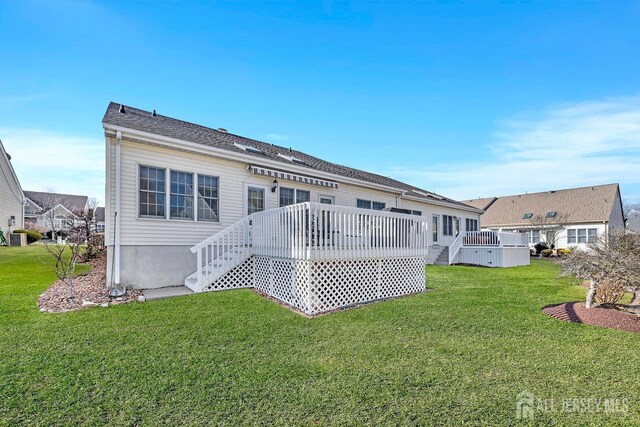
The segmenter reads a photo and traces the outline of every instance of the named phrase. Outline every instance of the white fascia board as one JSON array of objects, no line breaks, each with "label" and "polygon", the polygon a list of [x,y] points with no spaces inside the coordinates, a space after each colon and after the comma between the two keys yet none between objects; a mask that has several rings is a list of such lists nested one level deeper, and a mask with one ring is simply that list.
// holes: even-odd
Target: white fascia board
[{"label": "white fascia board", "polygon": [[43,208],[28,197],[26,195],[25,197],[25,201],[27,201],[32,204],[36,206],[38,209],[42,210]]},{"label": "white fascia board", "polygon": [[[300,167],[294,164],[284,165],[280,162],[269,159],[263,159],[249,154],[231,152],[227,150],[155,134],[103,123],[104,130],[113,132],[122,131],[123,138],[129,136],[137,140],[151,144],[176,149],[176,148],[201,154],[205,154],[227,160],[244,162],[250,164],[260,164],[277,169],[281,169],[285,167],[292,172],[309,176],[309,168]],[[312,169],[313,173],[319,177],[326,178],[334,181],[343,182],[367,188],[371,188],[391,192],[395,194],[406,192],[406,190],[368,182]]]},{"label": "white fascia board", "polygon": [[453,208],[479,214],[481,214],[485,211],[469,206],[463,206],[445,201],[434,200],[404,195],[400,197],[404,199],[440,206]]}]

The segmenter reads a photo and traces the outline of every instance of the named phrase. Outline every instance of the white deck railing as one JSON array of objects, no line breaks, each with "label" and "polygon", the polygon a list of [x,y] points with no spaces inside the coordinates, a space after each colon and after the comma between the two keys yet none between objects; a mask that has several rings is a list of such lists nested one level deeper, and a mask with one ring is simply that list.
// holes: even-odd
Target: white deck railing
[{"label": "white deck railing", "polygon": [[461,232],[456,238],[449,249],[449,264],[453,264],[462,246],[463,247],[528,247],[528,235],[524,233],[505,232],[485,231],[474,231],[472,232]]},{"label": "white deck railing", "polygon": [[191,251],[197,255],[197,280],[200,285],[216,279],[218,275],[240,264],[252,255],[258,255],[301,260],[316,259],[325,260],[347,258],[353,259],[387,257],[427,257],[428,241],[428,219],[418,216],[307,202],[252,214],[192,247]]},{"label": "white deck railing", "polygon": [[307,202],[262,212],[250,216],[252,254],[297,259],[325,259],[418,256],[426,256],[428,244],[427,219],[419,216]]}]

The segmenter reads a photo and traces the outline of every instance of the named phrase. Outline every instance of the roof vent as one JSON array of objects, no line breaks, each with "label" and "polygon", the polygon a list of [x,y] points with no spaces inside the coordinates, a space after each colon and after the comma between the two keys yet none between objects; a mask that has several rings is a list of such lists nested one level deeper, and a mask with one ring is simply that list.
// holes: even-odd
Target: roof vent
[{"label": "roof vent", "polygon": [[228,132],[227,129],[223,128],[218,128],[218,131],[223,133],[227,133]]},{"label": "roof vent", "polygon": [[156,117],[157,116],[156,111],[154,108],[152,115],[154,117]]},{"label": "roof vent", "polygon": [[306,163],[305,161],[292,156],[286,155],[279,153],[278,152],[278,157],[280,157],[289,161],[293,163],[302,165],[306,165]]},{"label": "roof vent", "polygon": [[552,190],[548,192],[552,194],[555,193],[557,192],[555,190]]},{"label": "roof vent", "polygon": [[261,150],[255,147],[249,145],[241,144],[236,142],[234,145],[244,151],[253,153],[257,154],[261,154],[262,152]]},{"label": "roof vent", "polygon": [[119,108],[119,113],[120,113],[124,114],[125,112],[125,110],[124,105],[121,104]]}]

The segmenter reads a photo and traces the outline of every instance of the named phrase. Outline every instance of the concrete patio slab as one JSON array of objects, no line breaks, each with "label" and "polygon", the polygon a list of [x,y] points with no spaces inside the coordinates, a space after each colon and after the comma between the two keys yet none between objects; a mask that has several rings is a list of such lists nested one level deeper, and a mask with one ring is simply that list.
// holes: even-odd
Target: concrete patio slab
[{"label": "concrete patio slab", "polygon": [[142,291],[145,298],[149,301],[166,298],[181,296],[193,294],[194,292],[185,286],[176,286],[172,287],[168,287],[152,289],[146,289]]}]

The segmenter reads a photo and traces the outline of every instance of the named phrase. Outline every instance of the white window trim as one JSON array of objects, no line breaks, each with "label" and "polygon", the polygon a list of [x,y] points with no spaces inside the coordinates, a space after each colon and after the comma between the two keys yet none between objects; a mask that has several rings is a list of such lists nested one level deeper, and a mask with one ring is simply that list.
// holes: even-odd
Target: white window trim
[{"label": "white window trim", "polygon": [[243,211],[244,217],[248,216],[248,188],[251,187],[259,188],[264,190],[265,198],[264,202],[264,206],[265,210],[269,209],[269,203],[268,205],[270,188],[262,184],[254,183],[245,183],[243,191]]},{"label": "white window trim", "polygon": [[[135,182],[136,190],[136,220],[147,221],[163,221],[168,219],[167,191],[167,178],[168,168],[144,163],[136,163],[136,184]],[[140,168],[143,167],[158,169],[163,169],[165,172],[165,217],[157,216],[141,216],[140,211]]]},{"label": "white window trim", "polygon": [[[136,207],[136,221],[164,221],[185,223],[216,224],[223,224],[222,217],[222,198],[221,189],[223,185],[223,180],[221,177],[206,173],[182,171],[168,167],[155,166],[150,164],[136,162],[136,195],[135,199]],[[140,216],[140,166],[165,170],[165,217]],[[193,194],[195,203],[193,218],[170,218],[170,194],[171,177],[170,175],[172,170],[177,172],[190,173],[194,176]],[[198,221],[197,216],[197,177],[201,175],[209,176],[218,178],[218,221]],[[265,210],[267,197],[265,195]],[[257,187],[263,187],[260,185],[253,185]]]},{"label": "white window trim", "polygon": [[[204,173],[194,173],[195,178],[194,189],[195,210],[194,213],[194,221],[206,224],[208,223],[215,224],[221,224],[221,204],[222,206],[221,199],[221,177],[213,175]],[[218,201],[218,220],[200,220],[198,217],[198,205],[199,201],[198,194],[198,184],[200,176],[212,177],[217,179],[218,185],[217,191],[218,195],[217,199]]]},{"label": "white window trim", "polygon": [[[432,220],[431,224],[433,229],[432,234],[432,244],[436,244],[439,243],[440,237],[440,229],[439,231],[441,221],[440,220],[440,215],[436,214],[432,214]],[[435,228],[434,225],[434,220],[433,222],[434,217],[436,219]],[[436,238],[437,239],[433,240],[433,237],[435,233]]]},{"label": "white window trim", "polygon": [[[454,236],[455,234],[455,222],[454,224],[455,216],[451,215],[442,214],[442,235],[445,236]],[[447,224],[446,228],[447,230],[446,231],[449,231],[448,222],[449,221],[445,220],[446,217],[451,218],[451,232],[450,234],[445,232],[445,228],[445,224]]]},{"label": "white window trim", "polygon": [[358,208],[358,200],[370,203],[368,208],[360,208],[363,209],[367,209],[374,210],[373,207],[373,203],[376,203],[383,204],[385,210],[387,203],[385,202],[381,202],[376,200],[360,198],[361,197],[356,197],[355,200],[355,207]]},{"label": "white window trim", "polygon": [[298,204],[297,199],[298,191],[302,191],[310,193],[309,194],[309,201],[311,201],[311,190],[301,189],[295,187],[291,187],[284,185],[286,186],[279,186],[278,189],[278,207],[282,207],[284,206],[280,206],[280,199],[282,187],[290,190],[294,190],[294,203],[292,204]]},{"label": "white window trim", "polygon": [[318,203],[321,203],[321,199],[328,199],[332,200],[332,205],[335,205],[335,196],[328,195],[322,194],[318,194],[318,199],[317,197]]},{"label": "white window trim", "polygon": [[[197,193],[196,192],[194,183],[198,175],[194,172],[190,172],[181,170],[173,169],[169,169],[169,184],[167,190],[168,199],[167,197],[169,210],[168,215],[168,219],[176,221],[187,222],[191,221],[192,222],[196,222],[196,215],[197,215],[195,211],[197,206],[195,205],[196,201],[195,197]],[[171,187],[171,172],[186,174],[190,174],[192,177],[192,197],[194,197],[193,213],[192,218],[182,218],[178,217],[172,218],[171,215],[171,194],[172,196]]]}]

